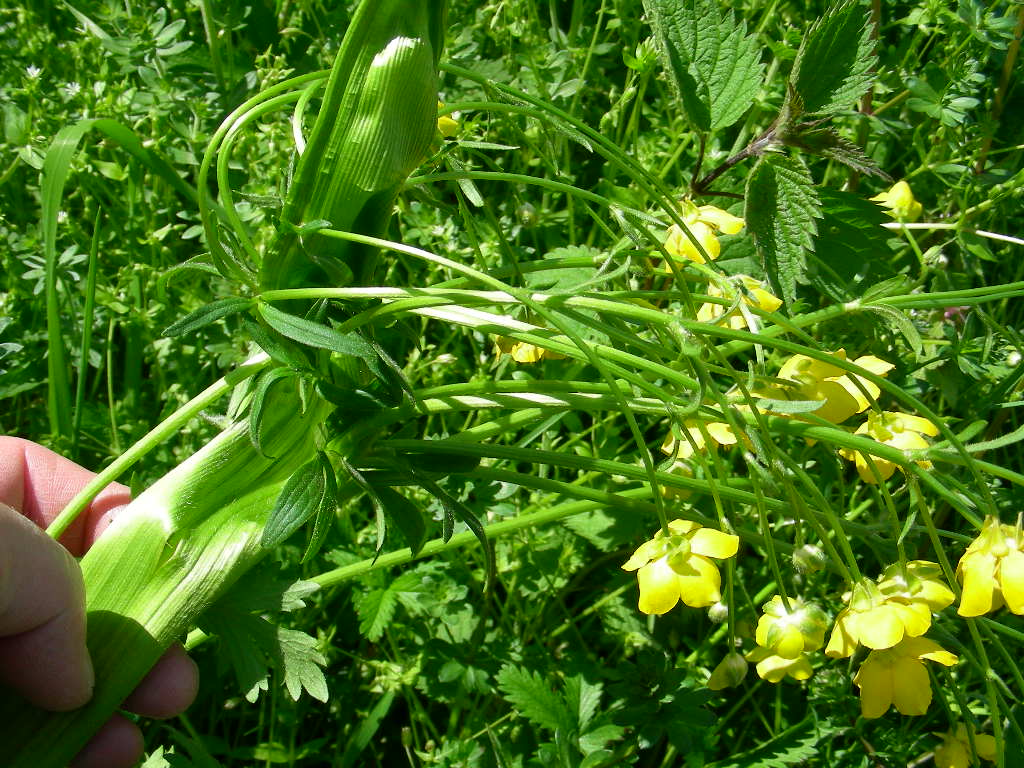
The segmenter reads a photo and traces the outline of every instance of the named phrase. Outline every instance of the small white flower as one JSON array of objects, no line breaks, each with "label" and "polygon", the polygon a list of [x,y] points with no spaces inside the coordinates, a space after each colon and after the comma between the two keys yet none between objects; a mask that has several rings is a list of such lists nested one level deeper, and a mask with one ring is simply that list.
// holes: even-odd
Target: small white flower
[{"label": "small white flower", "polygon": [[76,81],[71,81],[64,86],[64,91],[68,99],[71,99],[78,95],[81,90],[81,85]]},{"label": "small white flower", "polygon": [[38,78],[42,72],[41,68],[37,67],[33,65],[29,65],[26,69],[26,74],[28,78],[34,80]]},{"label": "small white flower", "polygon": [[62,223],[66,222],[68,218],[68,214],[66,210],[59,210],[57,215],[57,219],[58,223]]}]

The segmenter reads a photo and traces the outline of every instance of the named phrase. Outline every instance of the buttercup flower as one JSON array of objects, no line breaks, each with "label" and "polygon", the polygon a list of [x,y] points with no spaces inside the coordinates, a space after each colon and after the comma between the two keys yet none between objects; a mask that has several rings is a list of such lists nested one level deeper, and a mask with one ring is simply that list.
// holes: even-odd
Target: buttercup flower
[{"label": "buttercup flower", "polygon": [[[736,275],[735,279],[740,283],[745,291],[742,300],[749,306],[768,312],[773,312],[782,305],[782,301],[764,288],[761,282],[747,275]],[[699,309],[696,316],[697,321],[709,323],[716,322],[720,325],[725,325],[736,330],[741,330],[748,327],[748,323],[742,312],[738,309],[727,315],[722,315],[727,308],[714,303],[705,303]],[[713,283],[709,283],[707,290],[709,296],[716,297],[723,297],[723,292]],[[755,327],[749,330],[756,331]]]},{"label": "buttercup flower", "polygon": [[764,680],[771,683],[778,683],[787,676],[799,681],[806,680],[814,674],[807,653],[800,653],[794,659],[789,659],[773,654],[769,649],[759,646],[746,654],[746,660],[756,663],[757,674]]},{"label": "buttercup flower", "polygon": [[626,571],[637,571],[640,592],[638,609],[646,614],[660,615],[666,613],[680,601],[691,607],[706,607],[720,601],[721,575],[710,558],[724,559],[734,556],[738,549],[739,540],[737,536],[701,526],[691,521],[676,519],[668,524],[670,535],[666,537],[660,529],[652,539],[642,544],[622,567]]},{"label": "buttercup flower", "polygon": [[790,598],[788,612],[780,596],[776,595],[763,605],[763,612],[756,629],[755,640],[758,645],[769,650],[773,654],[787,660],[797,659],[802,653],[815,651],[824,644],[824,636],[829,622],[823,610],[814,604],[805,603],[798,598]]},{"label": "buttercup flower", "polygon": [[[880,393],[879,388],[871,382],[851,374],[832,364],[802,355],[795,355],[786,360],[780,370],[778,377],[791,383],[791,388],[774,390],[765,396],[795,399],[824,401],[821,407],[814,411],[815,415],[835,424],[841,423],[854,414],[865,410],[871,405],[864,392],[874,401]],[[876,375],[884,376],[894,368],[893,364],[876,357],[868,355],[857,358],[855,364]],[[847,357],[844,348],[833,353],[836,358],[846,361]]]},{"label": "buttercup flower", "polygon": [[523,363],[533,363],[545,359],[564,359],[565,355],[528,343],[514,340],[500,335],[495,342],[498,352],[511,355],[516,362]]},{"label": "buttercup flower", "polygon": [[[736,234],[744,227],[744,220],[714,206],[707,205],[699,207],[687,200],[682,200],[680,204],[681,217],[689,230],[711,260],[717,259],[720,252],[720,244],[716,235],[718,231],[728,234]],[[669,255],[678,259],[685,259],[699,263],[705,263],[706,259],[678,224],[672,224],[668,230],[664,248]]]},{"label": "buttercup flower", "polygon": [[[459,123],[449,115],[443,115],[438,117],[437,122],[437,131],[445,138],[453,138],[459,133]],[[438,110],[444,107],[443,103],[438,100]]]},{"label": "buttercup flower", "polygon": [[887,191],[875,196],[870,199],[881,204],[890,210],[893,217],[901,221],[912,222],[918,218],[922,211],[922,206],[914,197],[911,189],[906,181],[899,181]]},{"label": "buttercup flower", "polygon": [[[938,429],[932,422],[924,418],[899,412],[872,412],[868,414],[868,420],[857,429],[855,434],[868,435],[877,441],[902,450],[921,450],[929,446],[923,435],[933,437],[938,434]],[[839,450],[839,454],[849,460],[854,461],[859,475],[866,483],[877,483],[878,479],[872,470],[867,458],[859,451],[844,448]],[[872,456],[871,458],[882,480],[887,480],[899,466],[880,457]],[[931,468],[931,462],[924,460],[916,462],[923,468]]]},{"label": "buttercup flower", "polygon": [[923,660],[930,660],[950,667],[958,661],[957,657],[931,640],[921,637],[908,637],[890,649],[872,651],[863,663],[854,678],[854,684],[860,688],[860,695],[862,716],[869,719],[881,717],[893,704],[901,714],[912,716],[923,715],[930,704],[932,696],[929,676]]},{"label": "buttercup flower", "polygon": [[713,446],[736,444],[737,438],[732,429],[726,422],[702,422],[695,420],[684,420],[683,427],[693,440],[682,437],[678,439],[671,431],[667,434],[661,446],[661,450],[664,454],[681,459],[686,459],[692,456],[695,449],[700,450],[704,449],[706,444],[705,431]]},{"label": "buttercup flower", "polygon": [[844,658],[853,654],[859,643],[875,650],[891,648],[907,637],[912,638],[921,636],[931,627],[931,612],[941,610],[951,604],[954,598],[952,591],[939,578],[940,571],[936,564],[926,561],[912,561],[906,564],[905,572],[897,565],[887,568],[878,584],[866,579],[855,584],[848,598],[848,605],[838,615],[825,652],[831,658]]},{"label": "buttercup flower", "polygon": [[[951,730],[942,736],[943,743],[934,750],[934,759],[936,768],[968,768],[972,764],[970,745],[966,727],[963,723],[958,723],[955,730]],[[995,738],[990,735],[975,733],[974,738],[974,743],[978,756],[989,761],[995,761],[997,756]]]},{"label": "buttercup flower", "polygon": [[726,655],[713,671],[707,682],[707,688],[716,691],[738,686],[746,676],[748,665],[741,653],[734,651]]},{"label": "buttercup flower", "polygon": [[963,590],[958,614],[967,617],[979,616],[999,608],[1004,604],[1016,615],[1024,615],[1024,537],[1020,522],[1015,526],[1001,524],[998,518],[990,516],[985,519],[981,532],[968,547],[957,567],[957,575],[963,586]]}]

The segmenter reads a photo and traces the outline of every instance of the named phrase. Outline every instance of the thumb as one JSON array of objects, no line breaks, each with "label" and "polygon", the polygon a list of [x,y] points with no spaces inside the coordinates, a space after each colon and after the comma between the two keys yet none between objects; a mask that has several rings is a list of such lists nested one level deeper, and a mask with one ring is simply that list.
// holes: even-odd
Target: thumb
[{"label": "thumb", "polygon": [[91,698],[94,681],[93,668],[85,645],[86,629],[83,580],[78,564],[66,550],[29,520],[7,505],[0,503],[0,683],[12,687],[30,702],[44,709],[64,711],[82,706]]}]

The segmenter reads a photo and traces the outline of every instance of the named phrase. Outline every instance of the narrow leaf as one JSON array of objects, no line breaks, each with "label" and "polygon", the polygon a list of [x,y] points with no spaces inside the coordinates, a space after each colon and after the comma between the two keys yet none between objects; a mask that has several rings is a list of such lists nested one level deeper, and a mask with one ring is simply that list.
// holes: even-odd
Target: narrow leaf
[{"label": "narrow leaf", "polygon": [[321,452],[318,456],[325,481],[325,494],[323,502],[317,511],[315,517],[313,530],[307,547],[301,559],[302,563],[309,562],[321,548],[335,520],[335,515],[337,511],[339,494],[334,469],[328,461],[325,454]]},{"label": "narrow leaf", "polygon": [[248,417],[249,433],[252,444],[260,454],[265,455],[262,449],[260,439],[260,429],[262,421],[263,409],[267,394],[274,385],[283,379],[295,375],[289,368],[278,367],[269,370],[259,375],[256,381]]},{"label": "narrow leaf", "polygon": [[748,178],[746,193],[745,220],[764,261],[766,272],[775,290],[789,305],[795,300],[796,286],[806,271],[806,254],[813,249],[817,230],[816,221],[821,215],[819,199],[808,170],[800,159],[777,155],[767,155],[760,159]]},{"label": "narrow leaf", "polygon": [[644,0],[644,7],[658,41],[663,65],[671,76],[681,99],[688,118],[700,131],[713,131],[730,126],[743,116],[752,103],[761,84],[763,75],[759,48],[754,37],[746,34],[746,23],[737,20],[732,12],[723,12],[716,0]]},{"label": "narrow leaf", "polygon": [[426,539],[427,531],[423,512],[419,507],[404,496],[388,487],[378,486],[376,492],[381,505],[401,533],[412,551],[413,557],[417,554]]},{"label": "narrow leaf", "polygon": [[379,369],[379,361],[372,345],[358,333],[341,333],[330,327],[282,311],[268,304],[258,304],[260,314],[269,325],[284,336],[305,345],[314,347],[361,359],[374,369]]},{"label": "narrow leaf", "polygon": [[875,63],[874,47],[867,8],[855,0],[848,0],[839,4],[815,24],[804,38],[795,60],[789,82],[804,114],[825,114],[848,108],[871,86],[872,78],[871,71]]},{"label": "narrow leaf", "polygon": [[162,335],[166,337],[173,337],[187,334],[213,323],[218,320],[244,311],[251,307],[254,302],[250,299],[235,297],[230,297],[217,300],[195,310],[166,328]]}]

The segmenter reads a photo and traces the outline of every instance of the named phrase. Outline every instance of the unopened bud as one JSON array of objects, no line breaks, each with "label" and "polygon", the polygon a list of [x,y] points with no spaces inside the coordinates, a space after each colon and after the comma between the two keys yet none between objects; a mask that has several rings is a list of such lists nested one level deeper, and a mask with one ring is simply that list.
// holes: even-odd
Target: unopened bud
[{"label": "unopened bud", "polygon": [[792,556],[792,560],[795,568],[801,573],[816,572],[822,570],[825,566],[827,562],[827,557],[820,547],[812,544],[806,544],[795,549]]}]

